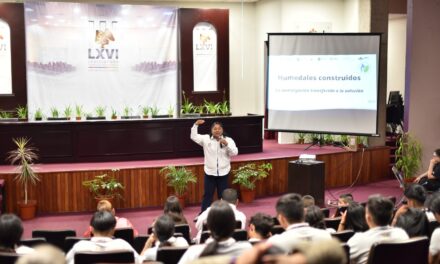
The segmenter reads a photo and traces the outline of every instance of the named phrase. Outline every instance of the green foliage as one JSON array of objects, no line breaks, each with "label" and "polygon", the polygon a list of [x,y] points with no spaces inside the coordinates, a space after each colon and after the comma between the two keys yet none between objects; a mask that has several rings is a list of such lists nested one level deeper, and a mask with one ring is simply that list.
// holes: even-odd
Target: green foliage
[{"label": "green foliage", "polygon": [[73,113],[73,110],[71,106],[69,105],[65,107],[64,112],[64,116],[68,118],[72,118],[71,117]]},{"label": "green foliage", "polygon": [[332,135],[331,134],[327,134],[324,136],[324,140],[326,144],[330,144],[333,143],[334,139]]},{"label": "green foliage", "polygon": [[160,110],[161,109],[156,106],[154,106],[150,108],[150,114],[151,112],[152,116],[156,116],[159,115]]},{"label": "green foliage", "polygon": [[27,119],[28,117],[28,110],[26,106],[18,106],[16,109],[17,114],[18,118],[23,119]]},{"label": "green foliage", "polygon": [[42,119],[43,117],[43,113],[41,109],[42,108],[38,108],[35,112],[34,116],[36,120],[37,119]]},{"label": "green foliage", "polygon": [[174,114],[174,107],[171,105],[170,104],[167,110],[167,112],[168,116],[172,117]]},{"label": "green foliage", "polygon": [[120,170],[118,169],[112,169],[111,175],[107,174],[107,173],[100,175],[95,176],[92,180],[86,180],[82,182],[83,186],[87,187],[90,192],[94,194],[95,198],[108,198],[113,197],[122,198],[120,191],[124,189],[124,186],[115,178],[115,174]]},{"label": "green foliage", "polygon": [[220,103],[208,102],[210,101],[204,100],[204,102],[203,106],[206,111],[206,113],[211,114],[216,114],[220,113]]},{"label": "green foliage", "polygon": [[12,114],[6,111],[2,111],[1,113],[0,111],[0,118],[12,118]]},{"label": "green foliage", "polygon": [[185,93],[183,91],[183,102],[181,108],[182,115],[183,114],[189,114],[194,112],[195,111],[193,103],[190,102],[188,98],[185,97]]},{"label": "green foliage", "polygon": [[145,118],[146,117],[149,115],[150,111],[150,107],[146,106],[144,106],[141,108],[142,114]]},{"label": "green foliage", "polygon": [[117,116],[117,111],[113,108],[111,108],[111,116],[112,118],[116,118]]},{"label": "green foliage", "polygon": [[340,143],[341,141],[344,145],[348,145],[348,135],[341,135],[340,138]]},{"label": "green foliage", "polygon": [[307,134],[305,133],[298,133],[298,139],[304,140]]},{"label": "green foliage", "polygon": [[17,148],[9,152],[8,153],[7,160],[13,165],[18,164],[18,172],[14,179],[20,183],[23,186],[25,198],[24,199],[26,205],[28,202],[28,185],[31,184],[35,185],[40,179],[33,169],[32,166],[33,161],[37,159],[36,149],[28,145],[30,140],[27,138],[24,137],[20,138],[16,138],[12,139]]},{"label": "green foliage", "polygon": [[107,107],[102,106],[98,106],[95,108],[95,112],[98,118],[99,117],[103,117],[105,116],[106,108]]},{"label": "green foliage", "polygon": [[185,194],[188,188],[188,184],[191,183],[195,183],[197,182],[197,178],[195,176],[192,171],[188,170],[183,166],[178,168],[175,167],[170,165],[165,167],[160,170],[160,173],[165,175],[167,183],[168,186],[173,187],[174,190],[177,196],[181,196]]},{"label": "green foliage", "polygon": [[232,182],[234,184],[238,184],[246,188],[251,190],[255,189],[255,182],[262,179],[267,177],[272,169],[272,163],[264,163],[258,166],[254,163],[249,163],[244,165],[233,171],[234,178]]},{"label": "green foliage", "polygon": [[219,104],[219,110],[218,108],[220,114],[226,115],[230,113],[229,102],[226,100],[224,101],[223,102]]},{"label": "green foliage", "polygon": [[421,165],[422,150],[421,143],[414,137],[408,133],[403,133],[400,137],[397,143],[398,148],[395,153],[396,155],[396,166],[402,173],[405,178],[411,178],[415,176]]},{"label": "green foliage", "polygon": [[52,107],[50,111],[51,111],[51,114],[53,118],[58,118],[59,116],[59,111],[56,107]]},{"label": "green foliage", "polygon": [[125,106],[123,110],[123,115],[126,116],[131,116],[132,112],[132,108],[128,106]]},{"label": "green foliage", "polygon": [[83,113],[84,115],[83,106],[81,105],[76,105],[75,108],[76,117],[82,117]]},{"label": "green foliage", "polygon": [[194,113],[204,114],[202,113],[204,113],[204,109],[205,109],[204,105],[200,105],[198,106],[194,106]]}]

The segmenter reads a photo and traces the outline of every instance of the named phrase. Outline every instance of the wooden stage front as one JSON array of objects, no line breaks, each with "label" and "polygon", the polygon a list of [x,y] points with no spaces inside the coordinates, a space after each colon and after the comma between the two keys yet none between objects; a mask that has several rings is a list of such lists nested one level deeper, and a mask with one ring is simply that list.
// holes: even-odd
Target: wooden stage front
[{"label": "wooden stage front", "polygon": [[[197,175],[198,183],[190,186],[186,203],[195,204],[200,203],[203,192],[203,157],[161,160],[96,163],[76,163],[37,165],[36,169],[41,177],[41,182],[30,189],[30,198],[38,200],[38,213],[82,212],[95,210],[96,202],[86,188],[82,186],[82,181],[89,179],[98,174],[108,173],[112,168],[120,168],[117,178],[125,185],[123,200],[114,202],[117,208],[161,207],[166,198],[172,191],[166,184],[164,176],[159,174],[159,170],[165,165],[185,165]],[[248,162],[270,162],[274,165],[269,177],[257,184],[257,197],[273,196],[287,192],[287,184],[288,162],[297,159],[300,154],[317,154],[317,159],[325,162],[325,188],[348,186],[354,182],[360,169],[359,179],[355,184],[361,184],[388,179],[389,147],[377,147],[365,149],[365,151],[349,152],[339,148],[329,146],[321,148],[314,147],[304,152],[304,148],[308,145],[281,145],[273,140],[264,140],[262,153],[242,154],[233,158],[232,165],[233,169]],[[8,212],[16,212],[16,202],[23,196],[19,185],[13,181],[14,173],[14,168],[10,166],[0,166],[0,178],[6,179],[6,206]]]}]

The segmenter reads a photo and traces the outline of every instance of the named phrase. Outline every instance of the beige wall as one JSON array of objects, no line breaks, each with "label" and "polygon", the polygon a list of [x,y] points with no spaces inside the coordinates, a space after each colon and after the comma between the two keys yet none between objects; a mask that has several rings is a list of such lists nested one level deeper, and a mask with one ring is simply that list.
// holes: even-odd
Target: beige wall
[{"label": "beige wall", "polygon": [[440,2],[437,0],[426,0],[422,1],[414,0],[408,0],[408,33],[407,46],[410,53],[407,57],[408,64],[406,74],[407,78],[406,87],[406,97],[410,99],[405,110],[410,112],[407,115],[408,131],[413,134],[421,141],[423,148],[423,170],[426,170],[434,149],[440,148],[440,84],[439,80],[440,72],[440,36],[438,27],[440,24]]},{"label": "beige wall", "polygon": [[387,94],[387,100],[390,91],[399,91],[404,97],[405,83],[405,74],[406,52],[406,24],[407,22],[406,15],[395,15],[391,14],[389,17],[388,42],[388,51]]}]

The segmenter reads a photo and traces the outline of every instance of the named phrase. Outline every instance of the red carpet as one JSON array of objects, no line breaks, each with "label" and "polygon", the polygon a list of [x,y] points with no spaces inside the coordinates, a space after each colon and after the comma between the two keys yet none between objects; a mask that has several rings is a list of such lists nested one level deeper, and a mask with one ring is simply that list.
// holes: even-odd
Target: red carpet
[{"label": "red carpet", "polygon": [[[40,216],[35,219],[24,222],[24,238],[30,238],[32,230],[37,229],[49,229],[53,230],[62,229],[73,229],[77,231],[77,236],[81,236],[88,226],[92,214],[82,213],[80,214],[64,214],[45,216]],[[350,189],[344,188],[339,188],[327,190],[325,196],[326,201],[336,199],[341,193],[352,193],[356,201],[362,202],[367,200],[368,196],[372,194],[381,194],[385,196],[395,196],[399,202],[402,192],[397,181],[393,180],[384,181],[360,186],[356,186]],[[140,234],[146,233],[154,218],[161,214],[161,208],[154,209],[148,208],[149,209],[125,210],[117,211],[117,215],[128,218],[138,230]],[[257,212],[264,212],[275,216],[275,204],[279,196],[258,199],[250,204],[239,204],[238,208],[246,214],[248,218]],[[192,206],[185,208],[184,213],[191,225],[193,235],[195,235],[195,228],[192,221],[200,210],[200,206]]]}]

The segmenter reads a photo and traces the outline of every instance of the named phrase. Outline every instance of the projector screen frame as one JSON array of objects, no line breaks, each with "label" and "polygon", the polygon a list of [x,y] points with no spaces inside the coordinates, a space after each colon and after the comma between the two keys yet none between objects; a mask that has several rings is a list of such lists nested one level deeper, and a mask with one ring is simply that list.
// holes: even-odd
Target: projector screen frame
[{"label": "projector screen frame", "polygon": [[[264,130],[270,132],[281,132],[304,133],[322,134],[343,135],[355,135],[360,136],[379,137],[380,135],[378,131],[379,127],[379,116],[380,88],[381,58],[382,48],[381,46],[383,33],[374,32],[362,33],[324,33],[288,32],[268,32],[267,35],[267,40],[265,46],[267,49],[265,56],[265,102],[265,126]],[[268,104],[269,80],[269,76],[270,66],[269,62],[270,52],[270,44],[269,37],[272,35],[290,36],[294,35],[299,36],[299,35],[314,36],[327,36],[325,35],[333,36],[379,36],[379,46],[377,56],[377,72],[376,95],[376,116],[375,133],[361,133],[342,131],[309,130],[297,129],[271,129],[267,128],[268,124],[269,112]]]}]

